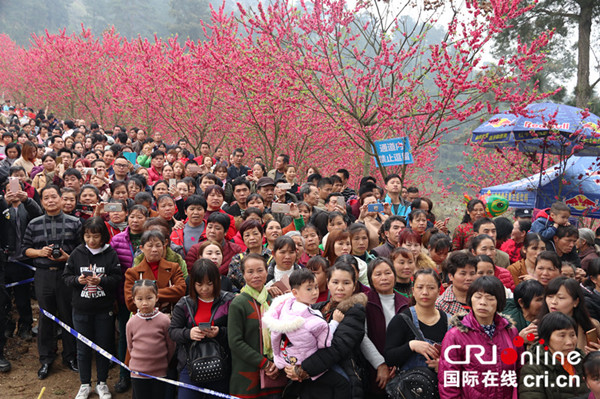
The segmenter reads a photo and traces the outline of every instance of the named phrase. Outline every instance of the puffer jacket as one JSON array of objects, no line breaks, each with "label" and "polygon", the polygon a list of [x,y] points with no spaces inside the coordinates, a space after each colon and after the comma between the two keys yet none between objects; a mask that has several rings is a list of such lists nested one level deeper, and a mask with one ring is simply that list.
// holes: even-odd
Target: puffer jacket
[{"label": "puffer jacket", "polygon": [[[289,359],[297,359],[294,363],[302,364],[305,358],[311,355],[319,349],[327,347],[331,344],[332,336],[329,332],[329,326],[319,311],[296,301],[294,296],[290,293],[274,299],[269,309],[262,318],[263,326],[271,330],[271,339],[273,350],[274,362],[278,369],[282,369],[293,363],[285,361],[285,356]],[[285,354],[281,351],[280,343],[285,335],[291,344],[285,350]]]},{"label": "puffer jacket", "polygon": [[[187,300],[193,313],[197,311],[197,303],[191,299],[189,294],[180,299],[173,309],[171,323],[169,329],[169,335],[172,340],[177,343],[177,369],[179,373],[186,364],[189,347],[193,341],[190,339],[190,331],[194,327],[193,316],[189,312],[185,302]],[[223,348],[228,351],[227,326],[228,311],[231,301],[235,298],[235,294],[225,291],[221,291],[219,297],[214,300],[211,311],[214,313],[213,321],[213,325],[219,327],[219,333],[215,338]]]},{"label": "puffer jacket", "polygon": [[503,268],[496,266],[494,268],[494,274],[502,283],[505,287],[512,291],[515,289],[515,283],[513,278],[512,275],[508,269]]},{"label": "puffer jacket", "polygon": [[124,294],[124,284],[125,280],[124,277],[127,270],[133,266],[134,255],[135,251],[132,246],[129,234],[129,226],[124,231],[114,236],[110,242],[110,244],[117,254],[121,268],[121,281],[118,287],[117,296],[119,303],[123,304],[125,303]]},{"label": "puffer jacket", "polygon": [[[167,249],[164,258],[167,261],[176,263],[179,265],[183,275],[183,278],[186,279],[188,278],[188,266],[181,255],[175,251],[172,247],[167,247]],[[144,259],[144,255],[141,251],[134,259],[133,266],[140,264]]]},{"label": "puffer jacket", "polygon": [[[511,321],[499,314],[495,314],[494,321],[496,329],[491,339],[486,333],[471,311],[467,314],[456,314],[451,319],[449,324],[453,326],[448,332],[443,340],[438,372],[440,397],[446,399],[457,398],[480,399],[517,399],[517,388],[508,386],[490,386],[486,387],[481,382],[483,378],[483,373],[491,371],[497,373],[499,379],[502,372],[513,372],[518,375],[523,347],[517,348],[513,343],[513,338],[517,336],[518,332]],[[479,382],[460,387],[451,386],[444,381],[446,372],[452,373],[457,372],[462,375],[466,372],[475,372]],[[517,362],[509,365],[501,361],[500,354],[507,348],[515,349],[518,355]],[[494,364],[481,364],[473,353],[481,353],[479,348],[470,351],[470,359],[466,359],[466,345],[479,345],[483,347],[482,361],[492,362],[495,358]],[[450,364],[447,359],[458,361],[468,360],[468,364]],[[447,349],[455,345],[454,347],[446,353]],[[463,376],[458,376],[460,381]]]},{"label": "puffer jacket", "polygon": [[[557,379],[559,376],[563,380],[561,384],[569,381],[569,374],[558,361],[556,365],[551,362],[547,365],[542,359],[537,363],[535,354],[539,351],[542,355],[545,351],[539,344],[535,344],[530,350],[534,355],[534,360],[533,364],[527,364],[522,367],[519,379],[518,389],[519,391],[519,399],[565,399],[579,397],[584,397],[589,391],[582,377],[584,375],[582,361],[572,365],[575,369],[575,376],[579,376],[579,382],[578,386],[568,384],[564,387],[557,387]],[[544,376],[544,383],[540,384],[536,382],[536,376]],[[579,353],[582,359],[586,355],[579,349],[573,349]],[[528,384],[525,384],[527,378]],[[528,385],[534,385],[533,387]]]},{"label": "puffer jacket", "polygon": [[[359,293],[340,303],[336,308],[346,315],[334,333],[330,347],[320,349],[303,362],[302,367],[310,376],[319,375],[337,364],[346,372],[350,379],[352,399],[363,399],[366,382],[365,360],[360,349],[360,345],[364,336],[367,298],[365,294]],[[322,309],[328,302],[324,302],[314,305],[314,309]]]}]

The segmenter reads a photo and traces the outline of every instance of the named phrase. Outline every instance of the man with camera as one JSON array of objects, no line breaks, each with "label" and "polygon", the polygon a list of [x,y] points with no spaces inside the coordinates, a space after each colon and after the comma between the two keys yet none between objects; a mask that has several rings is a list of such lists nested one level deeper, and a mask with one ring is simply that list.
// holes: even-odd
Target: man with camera
[{"label": "man with camera", "polygon": [[[34,286],[40,308],[44,309],[58,317],[68,325],[72,325],[71,291],[63,282],[62,275],[65,264],[72,250],[79,244],[82,224],[78,218],[66,215],[62,211],[62,201],[58,187],[51,185],[44,188],[41,192],[41,199],[45,214],[32,220],[28,225],[23,238],[23,247],[25,256],[31,258],[36,269],[34,280]],[[38,371],[38,378],[43,379],[47,377],[51,366],[56,356],[57,346],[57,340],[54,333],[54,322],[40,315],[38,334],[37,338],[41,367]],[[64,365],[74,371],[78,371],[76,357],[76,345],[75,338],[70,334],[63,331],[62,338],[63,347],[62,356]]]}]

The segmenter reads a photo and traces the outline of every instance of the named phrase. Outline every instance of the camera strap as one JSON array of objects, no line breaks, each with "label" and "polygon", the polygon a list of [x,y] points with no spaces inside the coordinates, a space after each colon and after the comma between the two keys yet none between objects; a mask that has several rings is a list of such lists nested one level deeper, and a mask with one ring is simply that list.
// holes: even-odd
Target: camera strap
[{"label": "camera strap", "polygon": [[[54,220],[52,220],[51,227],[52,231],[48,232],[47,228],[46,219],[50,216],[46,215],[43,220],[44,232],[46,235],[46,242],[47,246],[50,246],[48,239],[49,236],[52,242],[56,241],[56,224]],[[60,248],[63,248],[65,233],[65,218],[64,213],[61,213],[61,233]]]}]

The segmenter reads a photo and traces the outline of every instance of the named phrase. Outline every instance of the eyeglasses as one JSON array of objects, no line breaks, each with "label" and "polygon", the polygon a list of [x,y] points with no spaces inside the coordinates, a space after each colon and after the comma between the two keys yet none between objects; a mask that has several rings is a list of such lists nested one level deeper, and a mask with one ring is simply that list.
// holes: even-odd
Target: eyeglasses
[{"label": "eyeglasses", "polygon": [[129,165],[127,164],[119,164],[115,163],[114,166],[119,167],[126,167]]}]

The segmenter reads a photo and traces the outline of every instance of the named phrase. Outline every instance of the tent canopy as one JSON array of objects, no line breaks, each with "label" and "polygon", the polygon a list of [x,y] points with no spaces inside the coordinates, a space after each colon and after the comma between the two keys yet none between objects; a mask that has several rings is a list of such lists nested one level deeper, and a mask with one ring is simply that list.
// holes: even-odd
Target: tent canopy
[{"label": "tent canopy", "polygon": [[572,156],[566,162],[552,166],[543,172],[540,186],[540,173],[508,183],[481,189],[480,194],[490,193],[508,199],[510,206],[517,208],[537,208],[542,209],[550,207],[552,203],[559,200],[565,202],[571,209],[572,215],[600,218],[600,157],[586,157]]}]

